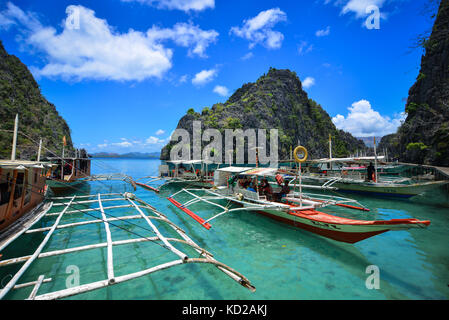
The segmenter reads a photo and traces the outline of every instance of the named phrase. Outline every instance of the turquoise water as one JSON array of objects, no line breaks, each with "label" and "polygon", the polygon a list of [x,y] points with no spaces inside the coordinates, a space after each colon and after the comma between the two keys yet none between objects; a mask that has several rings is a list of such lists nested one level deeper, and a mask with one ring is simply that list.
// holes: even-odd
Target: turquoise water
[{"label": "turquoise water", "polygon": [[[213,254],[216,259],[239,271],[251,280],[257,291],[253,293],[235,283],[211,265],[181,265],[127,282],[73,297],[67,299],[315,299],[449,299],[449,206],[422,203],[424,199],[412,200],[388,200],[357,196],[353,197],[369,208],[370,212],[351,212],[350,217],[366,219],[416,218],[432,220],[429,228],[385,233],[352,245],[338,242],[291,227],[254,213],[238,212],[223,216],[212,223],[213,228],[208,231],[165,199],[173,190],[158,194],[139,188],[134,193],[164,213],[175,223],[186,231],[195,242]],[[39,294],[51,291],[65,289],[69,266],[76,266],[80,272],[80,284],[106,279],[106,249],[95,249],[82,252],[38,259],[18,282],[35,281],[42,273],[53,280],[42,285]],[[155,243],[148,242],[114,247],[114,264],[116,276],[143,269],[178,258]],[[107,241],[103,224],[97,224],[57,230],[43,251],[49,251]],[[156,174],[160,162],[156,160],[118,159],[95,159],[92,163],[92,174],[116,172],[123,172],[135,178]],[[4,259],[32,253],[45,234],[28,234],[19,239],[2,253]],[[145,222],[133,220],[134,226],[124,222],[116,223],[133,233],[111,226],[113,241],[140,236],[153,236]],[[130,187],[120,182],[94,182],[84,185],[81,193],[114,192],[131,191]],[[365,286],[368,275],[365,268],[374,264],[380,269],[380,289],[370,289]],[[0,267],[0,278],[3,286],[20,266]],[[204,217],[210,217],[216,210],[205,205],[198,205],[191,210]],[[31,287],[10,292],[7,299],[22,299],[28,297]],[[63,217],[62,224],[93,218],[88,215],[76,214]],[[131,209],[116,209],[108,212],[113,215],[137,214]],[[447,195],[442,190],[432,194],[441,204],[447,201]],[[39,222],[39,226],[51,226],[55,218],[50,216]],[[326,212],[348,215],[347,210],[327,208]],[[173,236],[169,229],[161,227],[161,231]],[[98,217],[100,213],[91,213]]]}]

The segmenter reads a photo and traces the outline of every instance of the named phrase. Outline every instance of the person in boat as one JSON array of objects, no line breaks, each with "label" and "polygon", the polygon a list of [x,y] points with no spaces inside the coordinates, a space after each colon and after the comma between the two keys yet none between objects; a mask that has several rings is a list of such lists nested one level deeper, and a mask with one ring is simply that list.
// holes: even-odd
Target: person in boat
[{"label": "person in boat", "polygon": [[269,183],[267,178],[263,178],[259,187],[259,189],[262,195],[264,195],[268,198],[266,199],[271,199],[273,193],[271,185]]},{"label": "person in boat", "polygon": [[247,190],[251,191],[256,192],[257,188],[257,178],[253,177],[255,178],[252,179],[248,177],[249,183]]},{"label": "person in boat", "polygon": [[248,176],[244,179],[243,186],[244,189],[248,189],[250,186],[251,182],[251,178]]},{"label": "person in boat", "polygon": [[286,196],[286,195],[290,193],[289,180],[285,180],[280,193],[281,193],[281,198]]},{"label": "person in boat", "polygon": [[273,201],[280,202],[281,202],[282,198],[286,196],[286,195],[290,193],[289,180],[284,180],[284,183],[281,188],[280,192],[274,193],[273,194]]},{"label": "person in boat", "polygon": [[66,175],[70,175],[72,171],[72,166],[69,162],[66,162],[66,164],[64,166],[63,172],[65,172],[62,174]]},{"label": "person in boat", "polygon": [[[234,190],[234,187],[236,183],[237,178],[236,174],[235,176],[231,176],[228,180],[228,184],[232,191]],[[239,183],[240,185],[240,180]]]},{"label": "person in boat", "polygon": [[367,168],[367,181],[371,181],[376,179],[374,177],[375,169],[371,161],[369,165]]}]

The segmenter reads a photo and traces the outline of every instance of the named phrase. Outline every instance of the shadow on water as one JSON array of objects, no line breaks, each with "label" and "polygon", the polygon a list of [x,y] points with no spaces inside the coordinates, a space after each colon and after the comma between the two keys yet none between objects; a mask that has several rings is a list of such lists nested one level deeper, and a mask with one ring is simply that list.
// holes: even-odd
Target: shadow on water
[{"label": "shadow on water", "polygon": [[[250,214],[255,215],[257,219],[237,217],[243,222],[263,233],[267,237],[266,241],[275,241],[277,238],[277,232],[269,232],[274,229],[272,225],[286,229],[282,231],[282,238],[286,241],[297,243],[299,247],[304,247],[312,251],[318,256],[339,266],[351,274],[358,277],[364,285],[369,274],[366,273],[366,267],[377,264],[366,256],[364,247],[370,247],[364,245],[373,239],[367,239],[355,245],[336,241],[329,239],[323,237],[301,229],[286,225],[255,213]],[[382,268],[380,282],[381,292],[386,294],[389,299],[408,299],[409,297],[398,290],[398,288],[407,288],[412,291],[420,293],[425,299],[427,294],[423,293],[421,288],[409,281],[404,281],[400,274],[394,274]],[[375,253],[382,255],[382,251]],[[381,235],[376,237],[383,237]],[[426,297],[431,299],[432,297]]]}]

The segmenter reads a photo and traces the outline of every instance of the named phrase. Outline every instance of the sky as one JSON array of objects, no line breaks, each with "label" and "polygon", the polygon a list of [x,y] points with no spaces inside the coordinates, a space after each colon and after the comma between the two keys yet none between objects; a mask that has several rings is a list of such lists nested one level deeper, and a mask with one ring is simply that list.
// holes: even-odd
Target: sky
[{"label": "sky", "polygon": [[433,20],[425,10],[429,0],[297,0],[94,0],[0,0],[0,39],[9,53],[17,56],[31,70],[47,100],[54,104],[71,129],[73,142],[77,148],[85,148],[90,152],[156,152],[166,144],[181,117],[191,108],[199,112],[205,107],[227,100],[233,92],[246,83],[255,81],[272,67],[296,72],[309,96],[326,110],[337,127],[360,137],[379,136],[395,132],[405,116],[403,112],[409,89],[416,80],[423,51],[413,46],[418,36],[432,29]]}]

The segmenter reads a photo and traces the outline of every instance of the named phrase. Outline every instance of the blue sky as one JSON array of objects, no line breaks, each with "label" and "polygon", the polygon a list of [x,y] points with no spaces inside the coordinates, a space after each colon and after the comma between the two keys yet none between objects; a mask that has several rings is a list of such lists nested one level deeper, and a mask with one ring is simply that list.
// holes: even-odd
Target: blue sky
[{"label": "blue sky", "polygon": [[[428,14],[421,13],[429,1],[388,0],[240,1],[208,0],[44,0],[0,0],[0,38],[8,52],[17,56],[28,66],[37,80],[45,97],[55,105],[72,130],[72,139],[77,147],[85,147],[91,152],[159,151],[189,107],[199,111],[218,102],[223,102],[244,83],[255,81],[271,67],[289,69],[297,73],[307,93],[328,112],[337,126],[359,136],[381,136],[395,131],[403,117],[405,99],[418,74],[422,50],[410,48],[418,35],[430,29],[433,23]],[[379,29],[368,28],[365,22],[376,11],[365,11],[371,4],[379,8]]]}]

